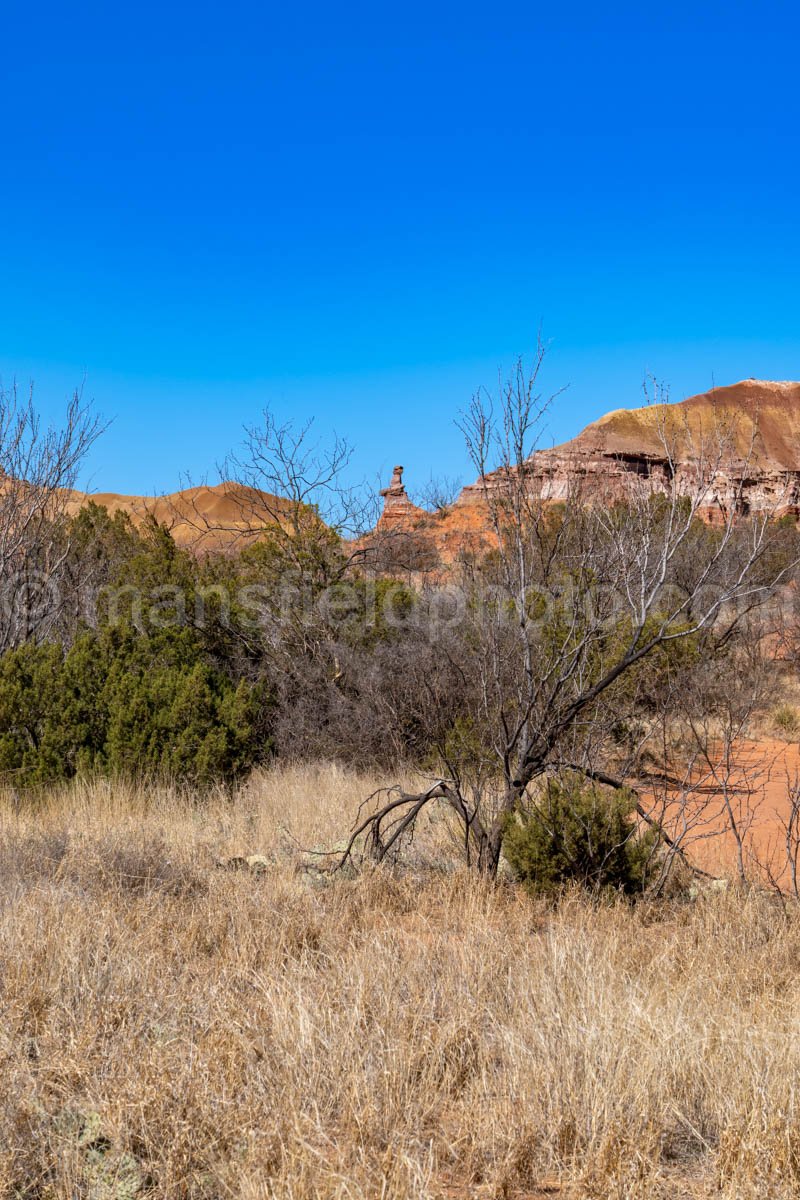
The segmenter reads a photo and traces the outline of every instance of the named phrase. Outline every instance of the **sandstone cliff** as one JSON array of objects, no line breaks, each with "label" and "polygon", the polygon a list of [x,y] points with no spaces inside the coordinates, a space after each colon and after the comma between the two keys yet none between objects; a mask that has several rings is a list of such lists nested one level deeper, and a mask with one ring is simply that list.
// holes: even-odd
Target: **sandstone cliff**
[{"label": "sandstone cliff", "polygon": [[[750,380],[726,387],[720,387],[676,404],[657,404],[641,408],[615,410],[586,427],[576,438],[559,446],[538,450],[525,465],[529,486],[546,500],[558,501],[577,491],[584,497],[621,498],[633,488],[694,490],[699,475],[707,482],[702,509],[709,521],[732,509],[797,514],[800,509],[800,383]],[[434,518],[411,505],[402,486],[402,469],[397,468],[391,485],[385,492],[384,527],[413,527],[432,536],[445,552],[454,546],[461,532],[473,536],[481,527],[486,495],[503,487],[502,475],[490,475],[464,488],[452,508]]]}]

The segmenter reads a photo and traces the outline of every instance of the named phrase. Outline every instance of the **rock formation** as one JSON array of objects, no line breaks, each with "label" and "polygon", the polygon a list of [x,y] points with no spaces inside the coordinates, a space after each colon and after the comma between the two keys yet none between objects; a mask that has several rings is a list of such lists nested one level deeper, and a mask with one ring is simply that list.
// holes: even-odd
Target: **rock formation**
[{"label": "rock formation", "polygon": [[404,467],[397,464],[394,468],[389,486],[381,490],[380,494],[384,499],[384,507],[380,522],[384,529],[416,521],[426,516],[425,511],[414,505],[409,498],[402,480]]},{"label": "rock formation", "polygon": [[[537,451],[525,468],[531,487],[548,500],[561,501],[576,487],[590,502],[592,496],[623,497],[632,484],[658,491],[674,484],[689,491],[697,478],[697,458],[707,463],[722,445],[704,507],[709,520],[736,504],[740,510],[800,514],[800,383],[749,380],[727,387],[721,387],[678,403],[610,412],[563,445]],[[265,525],[280,521],[290,502],[231,482],[204,486],[157,498],[72,492],[67,505],[74,512],[91,500],[113,511],[126,510],[137,525],[151,516],[168,526],[177,543],[201,550],[236,550],[254,539]],[[502,486],[502,478],[492,475],[464,488],[453,505],[433,515],[413,504],[403,484],[403,466],[395,466],[389,485],[381,491],[385,507],[377,529],[385,533],[414,534],[414,554],[419,560],[425,547],[447,561],[470,546],[479,547],[487,530],[485,493]]]},{"label": "rock formation", "polygon": [[[525,466],[531,489],[555,503],[578,491],[589,503],[595,497],[619,499],[644,485],[658,493],[674,486],[688,493],[696,488],[699,475],[707,482],[703,511],[711,522],[725,511],[766,511],[797,515],[800,510],[800,383],[750,380],[727,387],[720,387],[676,404],[657,404],[637,409],[613,411],[585,428],[577,437],[562,445],[537,451]],[[487,495],[503,488],[503,477],[496,473],[465,487],[453,506],[436,525],[426,520],[421,523],[451,542],[459,528],[474,532]],[[400,470],[385,491],[385,519],[418,524],[424,515],[406,499]]]},{"label": "rock formation", "polygon": [[546,498],[563,499],[569,486],[579,486],[590,492],[601,485],[605,494],[623,495],[633,481],[649,480],[654,492],[676,485],[679,490],[693,491],[699,474],[709,483],[704,507],[711,520],[716,510],[797,512],[800,501],[800,384],[767,382],[751,379],[731,386],[717,388],[674,405],[658,404],[638,409],[613,411],[585,428],[575,439],[561,446],[538,452],[531,464],[532,474],[538,481]]}]

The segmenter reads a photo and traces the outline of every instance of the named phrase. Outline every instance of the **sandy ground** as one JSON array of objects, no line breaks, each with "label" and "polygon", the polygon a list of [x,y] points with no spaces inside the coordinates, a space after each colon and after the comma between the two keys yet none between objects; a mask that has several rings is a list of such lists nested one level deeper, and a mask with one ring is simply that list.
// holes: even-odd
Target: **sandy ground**
[{"label": "sandy ground", "polygon": [[672,793],[662,822],[669,833],[680,842],[694,863],[712,874],[727,875],[738,872],[740,862],[749,878],[768,883],[777,883],[787,891],[793,887],[790,857],[800,858],[800,826],[787,846],[787,831],[792,815],[792,790],[800,780],[800,745],[771,738],[742,741],[736,749],[735,762],[728,771],[721,770],[715,762],[715,772],[708,770],[698,782],[698,793],[693,795]]}]

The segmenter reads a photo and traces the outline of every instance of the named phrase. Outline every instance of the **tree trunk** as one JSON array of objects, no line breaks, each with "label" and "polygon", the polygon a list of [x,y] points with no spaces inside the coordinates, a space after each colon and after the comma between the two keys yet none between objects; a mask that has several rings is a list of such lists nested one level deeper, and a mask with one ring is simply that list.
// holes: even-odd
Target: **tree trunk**
[{"label": "tree trunk", "polygon": [[488,833],[483,836],[477,865],[479,873],[493,881],[497,878],[502,848],[503,833],[505,824],[504,817],[500,816],[496,819]]}]

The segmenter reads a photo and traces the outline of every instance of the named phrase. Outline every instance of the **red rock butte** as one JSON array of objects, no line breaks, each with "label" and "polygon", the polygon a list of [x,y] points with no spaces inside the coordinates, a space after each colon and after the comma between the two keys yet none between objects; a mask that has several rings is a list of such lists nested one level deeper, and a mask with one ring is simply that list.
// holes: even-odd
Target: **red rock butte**
[{"label": "red rock butte", "polygon": [[[586,427],[577,437],[561,445],[536,451],[526,463],[525,471],[531,487],[546,500],[561,501],[579,488],[583,496],[621,497],[645,480],[654,493],[677,485],[679,490],[691,490],[701,472],[706,483],[703,510],[710,521],[721,511],[765,511],[797,514],[800,509],[800,382],[766,382],[753,379],[718,388],[675,404],[657,403],[639,408],[614,410]],[[472,532],[481,525],[475,510],[485,504],[486,496],[503,488],[503,477],[495,472],[464,488],[452,507],[437,520],[438,539],[450,540],[459,529]],[[418,528],[433,528],[430,515],[410,503],[402,483],[402,468],[396,468],[391,484],[383,491],[385,506],[381,524],[395,527],[416,522]]]}]

